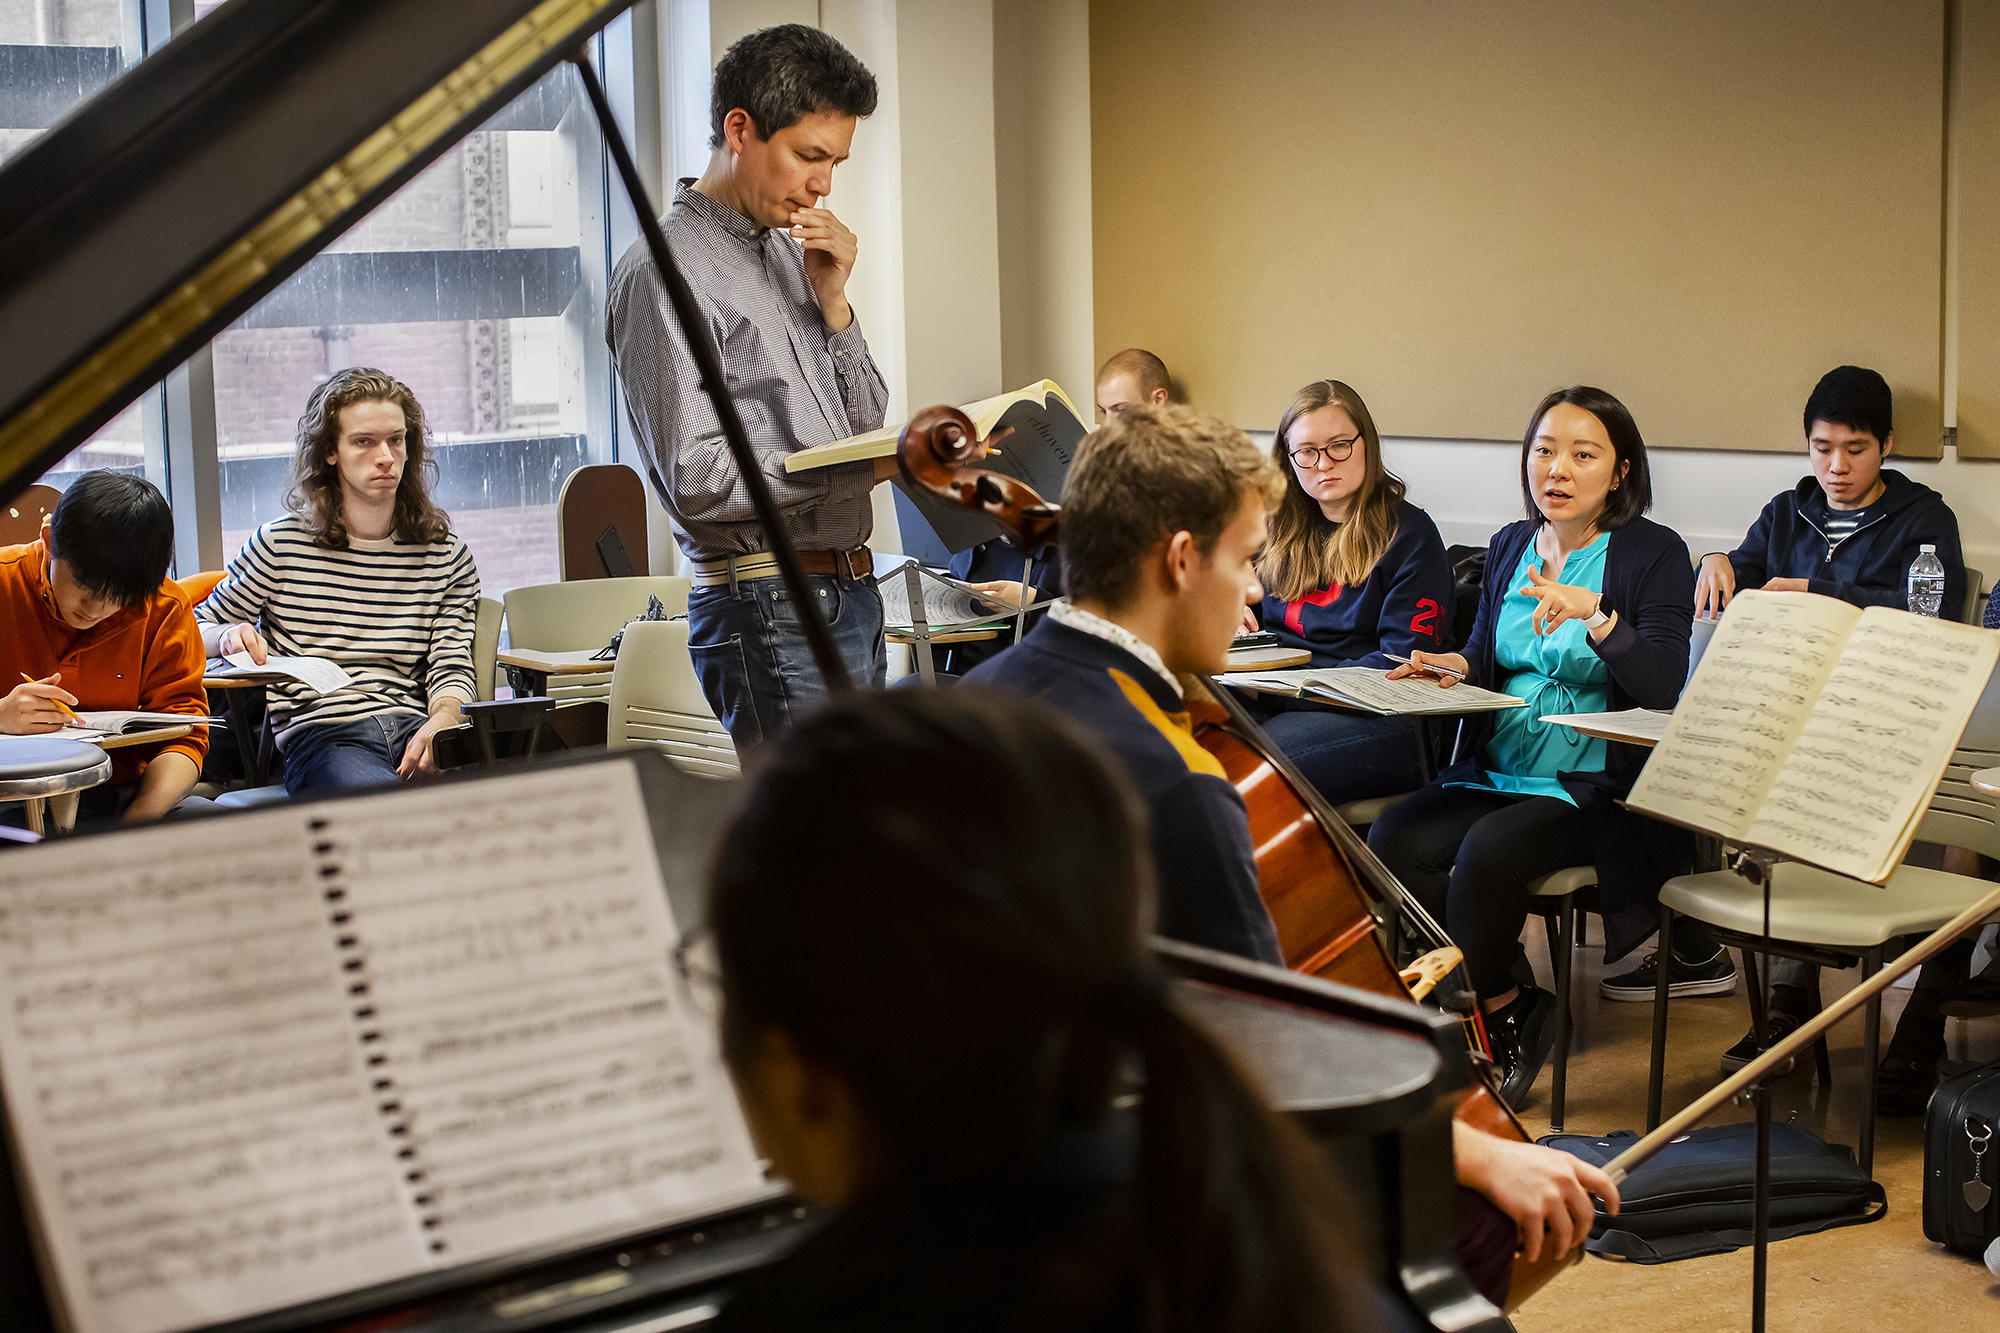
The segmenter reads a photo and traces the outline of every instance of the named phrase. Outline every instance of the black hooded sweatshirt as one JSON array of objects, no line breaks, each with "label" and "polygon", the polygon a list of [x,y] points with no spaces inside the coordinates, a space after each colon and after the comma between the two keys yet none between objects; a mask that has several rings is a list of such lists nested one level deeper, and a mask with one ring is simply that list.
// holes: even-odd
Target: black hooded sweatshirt
[{"label": "black hooded sweatshirt", "polygon": [[1806,476],[1792,491],[1778,495],[1766,507],[1742,544],[1728,555],[1740,589],[1754,589],[1777,577],[1809,579],[1811,592],[1833,597],[1860,607],[1879,606],[1906,609],[1907,572],[1923,544],[1934,545],[1947,577],[1940,617],[1957,621],[1963,616],[1967,583],[1956,517],[1937,491],[1886,468],[1881,474],[1887,489],[1866,511],[1861,525],[1834,548],[1825,533],[1831,510],[1816,477]]}]

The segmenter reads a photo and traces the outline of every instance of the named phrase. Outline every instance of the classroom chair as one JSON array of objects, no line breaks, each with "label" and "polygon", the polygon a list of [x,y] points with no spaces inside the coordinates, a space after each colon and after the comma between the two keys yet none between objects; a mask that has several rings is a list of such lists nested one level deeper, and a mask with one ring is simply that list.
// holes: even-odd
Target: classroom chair
[{"label": "classroom chair", "polygon": [[[505,594],[505,620],[510,648],[552,653],[604,648],[628,623],[645,614],[650,596],[659,596],[669,615],[684,615],[692,585],[688,578],[676,576],[605,578],[515,588]],[[607,659],[603,671],[552,678],[548,693],[561,704],[609,697],[613,665]]]},{"label": "classroom chair", "polygon": [[[1794,862],[1782,862],[1773,871],[1770,909],[1771,953],[1825,967],[1848,967],[1858,954],[1864,978],[1879,970],[1888,944],[1902,936],[1928,934],[1992,891],[1988,881],[1905,864],[1881,887]],[[2000,859],[2000,802],[1973,789],[1968,780],[1972,773],[2000,765],[2000,671],[1996,673],[1976,707],[1916,831],[1915,840],[1959,847]],[[1727,870],[1679,877],[1667,882],[1661,893],[1660,957],[1669,957],[1674,912],[1702,921],[1718,939],[1741,950],[1753,1021],[1761,1025],[1765,1003],[1755,956],[1762,951],[1763,893],[1755,883]],[[1880,996],[1865,1005],[1863,1032],[1864,1087],[1858,1161],[1872,1176],[1877,1068],[1880,1057]],[[1667,1009],[1656,991],[1649,1087],[1648,1129],[1660,1122]]]},{"label": "classroom chair", "polygon": [[648,500],[643,480],[635,469],[619,463],[579,467],[565,480],[557,502],[560,577],[565,581],[647,576],[650,572],[647,527]]},{"label": "classroom chair", "polygon": [[1560,1020],[1552,1060],[1550,1121],[1552,1132],[1563,1133],[1566,1089],[1566,1066],[1574,1031],[1572,996],[1573,961],[1586,912],[1594,901],[1598,875],[1594,864],[1563,869],[1530,881],[1528,891],[1531,896],[1530,910],[1542,916],[1555,977],[1555,997]]},{"label": "classroom chair", "polygon": [[11,501],[0,508],[0,546],[28,544],[39,539],[42,517],[52,513],[62,494],[53,486],[38,484],[27,488]]},{"label": "classroom chair", "polygon": [[728,732],[715,717],[702,692],[687,645],[689,627],[685,620],[634,623],[627,627],[611,683],[607,740],[609,749],[650,744],[684,770],[705,776],[734,777],[740,772],[736,752]]},{"label": "classroom chair", "polygon": [[1982,625],[1986,598],[1980,593],[1985,576],[1979,571],[1968,566],[1965,569],[1966,581],[1966,598],[1960,623],[1976,626]]}]

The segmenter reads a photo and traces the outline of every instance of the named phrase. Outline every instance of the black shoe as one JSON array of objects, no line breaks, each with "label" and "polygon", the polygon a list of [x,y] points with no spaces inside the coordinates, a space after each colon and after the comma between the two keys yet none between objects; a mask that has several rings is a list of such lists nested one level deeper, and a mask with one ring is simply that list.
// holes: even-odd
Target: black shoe
[{"label": "black shoe", "polygon": [[[1728,1049],[1721,1057],[1720,1064],[1723,1074],[1732,1073],[1745,1067],[1762,1054],[1767,1047],[1759,1042],[1754,1025],[1739,1042]],[[1799,1016],[1775,1008],[1768,1014],[1769,1040],[1774,1045],[1798,1029],[1805,1020]],[[1772,1076],[1781,1076],[1790,1072],[1796,1063],[1792,1057],[1788,1057],[1771,1070]]]},{"label": "black shoe", "polygon": [[1911,1057],[1902,1052],[1892,1050],[1878,1067],[1876,1089],[1876,1107],[1879,1114],[1890,1116],[1909,1116],[1923,1113],[1938,1083],[1938,1069],[1934,1063]]},{"label": "black shoe", "polygon": [[1523,986],[1515,999],[1502,1009],[1486,1014],[1485,1022],[1493,1057],[1502,1081],[1501,1096],[1512,1108],[1522,1107],[1554,1043],[1559,1016],[1553,994],[1534,986]]},{"label": "black shoe", "polygon": [[[1726,949],[1718,948],[1713,957],[1701,963],[1691,963],[1675,955],[1670,972],[1668,992],[1670,998],[1731,994],[1736,987],[1737,971]],[[1607,1000],[1629,1002],[1653,1002],[1656,991],[1658,950],[1648,954],[1638,967],[1621,975],[1602,979],[1599,984],[1600,996]]]}]

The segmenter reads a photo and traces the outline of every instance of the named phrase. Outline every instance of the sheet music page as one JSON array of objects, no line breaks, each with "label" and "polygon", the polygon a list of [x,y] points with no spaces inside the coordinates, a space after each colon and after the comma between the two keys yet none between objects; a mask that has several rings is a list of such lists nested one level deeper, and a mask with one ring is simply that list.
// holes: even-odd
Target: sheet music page
[{"label": "sheet music page", "polygon": [[1457,713],[1524,706],[1523,699],[1463,683],[1445,689],[1427,678],[1411,677],[1391,681],[1381,669],[1366,667],[1347,667],[1304,671],[1298,674],[1308,696],[1317,691],[1388,715],[1408,715],[1426,713]]},{"label": "sheet music page", "polygon": [[1766,793],[1804,724],[1813,699],[1832,671],[1843,641],[1861,615],[1849,604],[1811,594],[1750,591],[1733,597],[1654,751],[1627,800],[1631,806],[1733,839],[1744,838]]},{"label": "sheet music page", "polygon": [[703,1210],[762,1188],[764,1178],[705,1016],[696,1012],[671,960],[677,938],[633,766],[603,763],[323,805],[376,1013],[366,1045],[398,1108],[414,1192],[437,1263],[449,1263],[510,1251],[626,1222]]},{"label": "sheet music page", "polygon": [[2000,639],[1988,631],[1882,608],[1862,612],[1747,833],[1748,841],[1871,883],[1886,880],[1901,856],[1922,805],[1927,803],[2000,656]]},{"label": "sheet music page", "polygon": [[226,838],[205,821],[46,844],[0,856],[0,1070],[26,1178],[72,1325],[80,1333],[151,1333],[217,1322],[420,1271],[428,1259],[369,1086],[326,905],[317,888],[310,837],[296,811],[233,816]]}]

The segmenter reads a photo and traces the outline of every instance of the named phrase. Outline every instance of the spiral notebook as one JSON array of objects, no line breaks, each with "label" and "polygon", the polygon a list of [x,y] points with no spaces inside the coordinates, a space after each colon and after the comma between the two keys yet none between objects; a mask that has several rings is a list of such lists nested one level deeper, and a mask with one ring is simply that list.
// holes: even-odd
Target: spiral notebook
[{"label": "spiral notebook", "polygon": [[73,1333],[163,1333],[257,1314],[503,1254],[597,1239],[771,1195],[715,1047],[711,1021],[672,963],[678,936],[638,774],[644,755],[50,843],[0,856],[0,1083],[46,1287]]}]

